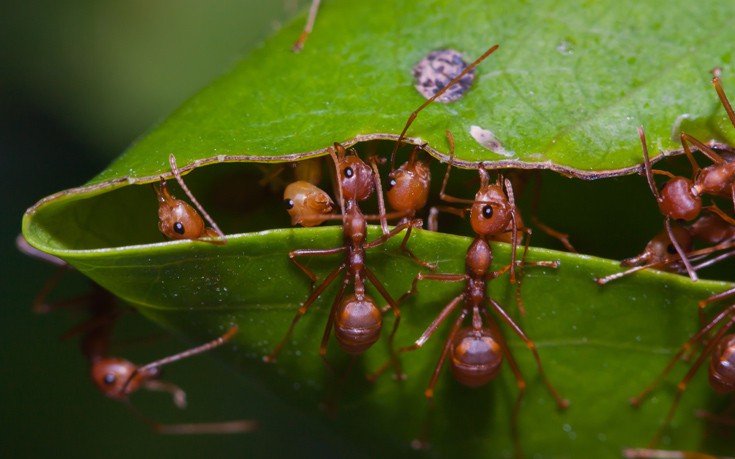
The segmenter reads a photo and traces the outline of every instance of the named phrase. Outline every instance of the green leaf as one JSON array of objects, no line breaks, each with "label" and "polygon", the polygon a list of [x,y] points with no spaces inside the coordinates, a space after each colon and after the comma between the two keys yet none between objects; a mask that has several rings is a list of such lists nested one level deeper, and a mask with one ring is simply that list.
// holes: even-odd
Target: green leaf
[{"label": "green leaf", "polygon": [[[205,341],[237,322],[241,328],[230,356],[246,374],[254,377],[294,405],[321,418],[320,404],[337,397],[339,414],[333,428],[374,454],[408,451],[409,441],[420,434],[427,407],[423,395],[450,324],[445,324],[424,348],[400,357],[408,379],[399,383],[387,374],[371,385],[363,377],[388,359],[386,337],[393,320],[388,314],[381,341],[359,359],[343,383],[334,388],[318,352],[329,306],[338,286],[333,284],[301,320],[275,365],[261,362],[282,338],[300,303],[309,295],[309,281],[287,258],[288,251],[298,248],[323,248],[341,245],[341,233],[338,227],[279,230],[230,236],[226,248],[200,242],[175,242],[93,251],[52,251],[153,319]],[[517,319],[538,348],[549,378],[573,405],[565,412],[559,412],[541,382],[528,349],[505,325],[502,330],[529,386],[521,411],[520,434],[525,454],[534,457],[617,457],[621,447],[646,445],[670,405],[675,375],[641,410],[633,410],[626,401],[654,378],[684,339],[696,330],[695,301],[726,286],[706,281],[693,284],[681,276],[649,272],[604,287],[596,286],[592,277],[615,271],[615,263],[595,258],[535,249],[529,258],[561,261],[560,269],[528,268],[522,286],[528,316]],[[507,363],[499,378],[485,387],[471,390],[456,383],[445,369],[436,387],[436,411],[431,423],[433,452],[443,455],[505,457],[513,455],[508,420],[517,388]],[[402,346],[415,341],[443,306],[461,291],[462,285],[426,281],[419,284],[420,293],[401,305],[402,317],[397,343]],[[418,256],[438,264],[440,272],[461,273],[469,238],[419,231],[412,237],[411,247]],[[674,447],[696,449],[702,434],[702,423],[691,414],[695,408],[710,407],[705,378],[697,378],[687,393],[670,434]],[[398,252],[395,240],[384,250],[371,251],[367,262],[394,297],[408,289],[418,267]],[[490,293],[518,318],[511,284],[503,277],[491,283]],[[326,356],[340,376],[350,361],[332,339]],[[308,265],[323,277],[338,263],[339,257],[313,258]],[[497,267],[507,262],[507,245],[495,246]],[[682,375],[684,363],[674,373]]]},{"label": "green leaf", "polygon": [[[222,226],[236,232],[224,247],[198,242],[152,243],[161,239],[155,228],[156,203],[148,186],[136,186],[169,174],[168,155],[173,152],[186,172],[206,164],[294,160],[321,154],[335,141],[350,144],[372,139],[396,139],[409,115],[423,100],[412,87],[411,69],[427,52],[451,46],[471,59],[496,42],[502,47],[478,68],[475,85],[463,99],[450,105],[432,104],[407,132],[412,143],[428,142],[429,153],[447,159],[446,128],[455,133],[457,162],[493,161],[492,167],[547,168],[586,179],[633,172],[642,159],[635,127],[644,124],[652,151],[680,148],[670,137],[680,127],[704,140],[732,141],[733,131],[710,84],[708,70],[721,67],[725,88],[735,88],[730,51],[722,51],[732,40],[732,4],[597,2],[582,7],[564,2],[511,5],[501,2],[378,2],[324,3],[315,31],[300,56],[289,50],[303,23],[299,20],[287,27],[140,140],[86,186],[52,195],[31,208],[24,218],[24,236],[35,246],[61,257],[153,319],[202,340],[213,338],[234,321],[242,327],[230,359],[292,404],[322,419],[319,402],[336,398],[339,414],[333,428],[371,452],[401,455],[419,433],[427,410],[423,395],[449,326],[445,324],[423,349],[400,357],[409,379],[399,383],[386,374],[373,385],[362,378],[388,358],[385,338],[359,360],[343,383],[334,388],[317,352],[336,284],[304,315],[276,365],[260,361],[282,339],[300,303],[308,296],[309,282],[287,259],[290,249],[338,246],[341,240],[338,228],[244,232],[289,226],[284,212],[255,185],[261,174],[242,164],[219,165],[189,175],[187,181]],[[522,285],[528,316],[518,320],[538,347],[550,379],[574,405],[560,414],[540,381],[528,349],[506,326],[503,331],[529,385],[518,426],[524,451],[528,457],[618,457],[621,447],[646,445],[672,401],[673,382],[685,371],[683,364],[639,412],[630,408],[626,401],[656,376],[673,352],[696,328],[696,301],[729,285],[648,272],[602,288],[591,279],[615,270],[612,261],[534,249],[530,258],[562,261],[559,270],[529,269]],[[479,390],[460,387],[446,371],[438,380],[432,430],[433,452],[442,455],[512,456],[510,413],[517,388],[511,372],[505,367],[498,380]],[[595,197],[581,182],[552,183],[554,201],[543,208],[570,230],[585,252],[621,258],[632,255],[653,232],[644,226],[633,236],[629,228],[644,219],[614,211],[616,205],[630,211],[632,201],[650,204],[636,211],[660,226],[660,219],[643,179],[635,178],[616,188],[593,184],[602,194]],[[401,305],[403,317],[397,341],[402,347],[416,339],[461,286],[423,281],[419,294]],[[669,438],[675,448],[699,449],[704,427],[691,413],[695,408],[716,407],[703,375],[698,375],[685,396]],[[462,272],[468,238],[417,231],[410,244],[419,257],[439,262],[441,272]],[[369,254],[368,263],[395,297],[408,290],[418,266],[396,252],[397,240],[384,247]],[[508,160],[478,145],[469,133],[472,125],[491,130],[514,157]],[[518,317],[511,286],[503,279],[492,282],[491,295]],[[341,375],[350,360],[332,342],[326,356]],[[340,261],[327,257],[309,263],[323,277]],[[496,266],[507,264],[507,247],[498,245]]]}]

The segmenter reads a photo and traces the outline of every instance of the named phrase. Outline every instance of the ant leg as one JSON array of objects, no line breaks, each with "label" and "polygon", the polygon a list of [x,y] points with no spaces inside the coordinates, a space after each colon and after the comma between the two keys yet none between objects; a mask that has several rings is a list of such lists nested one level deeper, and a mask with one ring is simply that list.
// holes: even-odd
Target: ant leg
[{"label": "ant leg", "polygon": [[674,234],[671,224],[671,219],[667,216],[664,221],[664,225],[670,239],[671,243],[676,250],[689,275],[690,279],[694,282],[698,281],[698,277],[691,263]]},{"label": "ant leg", "polygon": [[715,76],[712,80],[712,84],[714,85],[719,97],[721,102],[727,113],[730,121],[735,128],[735,113],[722,87],[721,82],[719,76]]},{"label": "ant leg", "polygon": [[[645,399],[652,390],[659,385],[662,380],[669,374],[676,362],[678,362],[686,352],[702,339],[725,318],[729,315],[735,314],[735,304],[733,304],[719,314],[693,336],[683,344],[669,362],[662,372],[640,393],[636,396],[631,398],[629,402],[632,406],[636,407],[640,406]],[[731,317],[730,321],[734,320]],[[710,343],[714,341],[712,339]]]},{"label": "ant leg", "polygon": [[[514,374],[517,383],[518,393],[515,400],[513,410],[511,417],[511,433],[513,440],[515,450],[518,457],[522,457],[522,451],[518,429],[518,421],[522,399],[525,393],[526,383],[521,373],[517,363],[509,349],[504,339],[499,339],[498,342]],[[494,320],[490,318],[486,311],[482,310],[483,315],[493,331],[493,335],[499,337],[503,336]]]},{"label": "ant leg", "polygon": [[715,205],[712,205],[703,207],[703,210],[705,210],[716,215],[726,222],[731,225],[735,225],[735,219],[724,212]]},{"label": "ant leg", "polygon": [[[512,244],[511,256],[510,282],[516,284],[515,268],[516,260],[516,254],[518,242],[517,208],[515,204],[513,189],[510,181],[507,178],[502,180],[505,186],[505,190],[511,210],[511,227],[512,231],[511,246]],[[484,168],[481,164],[481,168],[484,172]],[[497,181],[501,181],[500,175]],[[528,241],[526,247],[526,252],[528,247]],[[523,257],[525,260],[525,250]],[[523,311],[523,312],[525,316],[525,311]]]},{"label": "ant leg", "polygon": [[65,273],[71,268],[68,264],[61,267],[47,280],[42,288],[36,296],[32,304],[32,311],[37,314],[47,313],[60,308],[67,307],[68,305],[77,303],[80,299],[64,300],[49,304],[45,302],[50,293],[58,284]]},{"label": "ant leg", "polygon": [[438,216],[439,212],[444,212],[453,214],[458,216],[464,219],[467,209],[458,209],[453,207],[445,206],[431,206],[430,211],[428,222],[428,229],[431,231],[438,232]]},{"label": "ant leg", "polygon": [[221,422],[176,424],[169,425],[159,423],[150,419],[140,412],[140,411],[127,400],[126,406],[134,416],[141,422],[147,425],[155,432],[162,434],[180,435],[199,434],[229,434],[250,432],[254,430],[258,427],[257,421],[247,420],[241,420]]},{"label": "ant leg", "polygon": [[661,203],[661,198],[657,187],[653,178],[653,171],[648,153],[646,140],[644,131],[642,126],[637,128],[642,147],[644,159],[644,170],[647,180],[649,187],[657,202]]},{"label": "ant leg", "polygon": [[692,181],[694,181],[696,176],[700,169],[700,168],[693,155],[689,143],[690,145],[690,140],[698,141],[688,134],[682,132],[680,136],[680,142],[684,150],[686,156],[692,167]]},{"label": "ant leg", "polygon": [[275,361],[280,351],[290,337],[296,324],[303,315],[307,312],[309,308],[314,302],[342,271],[346,269],[346,265],[342,264],[330,273],[320,285],[314,290],[312,292],[306,300],[299,308],[288,330],[286,335],[272,352],[268,355],[263,357],[264,362],[271,363]]},{"label": "ant leg", "polygon": [[[713,150],[702,142],[690,135],[682,132],[681,137],[682,144],[691,144],[695,146],[695,147],[712,161],[716,164],[724,164],[725,160]],[[685,153],[688,149],[688,145],[685,148]],[[691,151],[689,154],[691,155]]]},{"label": "ant leg", "polygon": [[428,441],[430,433],[431,421],[434,408],[434,389],[443,366],[455,338],[468,311],[463,310],[459,317],[455,321],[446,340],[438,361],[431,378],[428,386],[424,393],[427,400],[428,410],[420,436],[411,442],[411,447],[418,450],[425,449],[428,445]]},{"label": "ant leg", "polygon": [[405,229],[407,229],[407,234],[405,235],[400,247],[413,261],[423,266],[433,270],[437,268],[435,266],[416,257],[405,245],[410,234],[413,221],[409,221],[396,226],[389,232],[370,242],[364,244],[365,249],[371,249],[381,245]]},{"label": "ant leg", "polygon": [[704,316],[704,309],[710,304],[735,296],[735,288],[729,289],[699,301],[698,305],[699,317],[700,323],[705,323]]},{"label": "ant leg", "polygon": [[379,280],[370,269],[365,266],[365,273],[368,279],[388,303],[393,311],[395,318],[392,330],[389,336],[389,346],[397,380],[404,380],[405,376],[401,371],[400,366],[395,349],[394,339],[400,322],[400,311],[397,302],[393,299]]},{"label": "ant leg", "polygon": [[[397,354],[414,351],[420,348],[430,339],[433,334],[441,325],[451,313],[464,298],[464,294],[460,294],[448,303],[417,340],[412,345],[404,347],[398,349]],[[384,364],[368,376],[369,381],[374,382],[388,367],[392,363],[390,359],[388,362]]]},{"label": "ant leg", "polygon": [[535,184],[533,198],[531,208],[531,223],[543,232],[559,241],[564,246],[566,250],[572,253],[578,253],[576,249],[571,245],[568,234],[560,232],[546,225],[539,220],[537,214],[541,196],[541,190],[542,176],[539,171],[535,171],[534,175],[535,179]]},{"label": "ant leg", "polygon": [[346,288],[348,284],[347,278],[346,281],[342,283],[330,309],[327,322],[325,328],[320,346],[319,353],[325,365],[334,377],[335,373],[334,370],[327,360],[326,355],[328,341],[333,327],[334,319],[334,312],[342,300]]},{"label": "ant leg", "polygon": [[127,380],[123,389],[124,393],[132,381],[139,378],[146,379],[152,373],[156,373],[161,366],[199,354],[220,346],[224,344],[235,336],[238,331],[238,325],[232,325],[225,334],[209,342],[168,357],[166,357],[142,366],[136,369]]},{"label": "ant leg", "polygon": [[302,249],[289,252],[289,259],[307,275],[311,279],[312,285],[317,281],[317,277],[305,266],[298,261],[295,257],[304,256],[323,256],[341,253],[348,250],[348,248],[344,246],[333,248],[334,249]]},{"label": "ant leg", "polygon": [[372,156],[368,159],[372,168],[377,194],[379,214],[380,223],[383,234],[385,235],[389,233],[386,215],[386,210],[382,186],[380,179],[379,171],[377,167],[377,162],[381,159],[375,156]]},{"label": "ant leg", "polygon": [[292,52],[299,53],[303,48],[308,37],[312,31],[318,11],[320,4],[321,0],[312,0],[310,7],[308,16],[307,21],[303,30],[299,37],[292,47]]},{"label": "ant leg", "polygon": [[422,260],[414,255],[412,251],[407,247],[407,243],[410,238],[411,232],[413,228],[413,224],[418,220],[412,220],[397,226],[391,231],[379,238],[369,243],[365,244],[365,249],[377,247],[396,235],[405,228],[406,232],[401,242],[400,249],[404,253],[415,262],[431,270],[435,270],[436,266],[428,262]]},{"label": "ant leg", "polygon": [[541,362],[535,343],[528,338],[523,331],[496,301],[488,297],[487,299],[489,303],[506,324],[510,326],[517,335],[521,338],[532,353],[537,365],[538,371],[543,381],[556,403],[559,409],[566,409],[569,405],[569,401],[562,398],[556,389],[552,386],[543,369]]},{"label": "ant leg", "polygon": [[721,328],[712,338],[709,342],[686,374],[677,385],[675,396],[670,408],[661,426],[654,437],[650,442],[649,447],[654,447],[660,440],[664,431],[670,424],[677,409],[682,396],[690,381],[711,353],[718,343],[727,333],[729,328],[735,321],[735,315],[732,315],[726,325]]},{"label": "ant leg", "polygon": [[154,379],[146,381],[146,382],[141,386],[148,390],[166,392],[170,394],[173,398],[174,404],[180,409],[186,408],[187,404],[187,397],[185,391],[174,384],[159,380]]},{"label": "ant leg", "polygon": [[185,183],[178,168],[174,154],[172,152],[169,157],[169,163],[173,174],[182,189],[190,200],[201,214],[212,227],[220,237],[220,239],[204,240],[203,241],[214,243],[214,244],[225,245],[227,242],[226,236],[215,222],[201,205]]}]

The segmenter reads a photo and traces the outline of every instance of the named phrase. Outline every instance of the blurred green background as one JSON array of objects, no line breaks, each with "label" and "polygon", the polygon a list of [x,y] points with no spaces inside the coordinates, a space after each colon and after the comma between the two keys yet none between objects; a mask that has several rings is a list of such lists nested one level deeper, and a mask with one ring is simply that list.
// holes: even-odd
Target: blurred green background
[{"label": "blurred green background", "polygon": [[[199,357],[167,367],[165,377],[188,391],[189,408],[180,413],[165,394],[136,394],[132,401],[150,417],[165,422],[197,422],[247,418],[260,419],[261,430],[250,435],[168,437],[155,434],[133,418],[124,406],[101,396],[88,378],[88,367],[75,341],[61,342],[58,337],[85,316],[65,311],[35,317],[30,308],[33,298],[55,269],[18,253],[14,244],[24,210],[45,195],[86,182],[151,126],[218,75],[228,70],[234,61],[308,6],[306,1],[170,0],[72,0],[61,2],[47,0],[15,1],[3,1],[0,19],[3,70],[0,74],[0,160],[2,212],[0,255],[2,261],[0,327],[2,373],[0,457],[119,457],[154,456],[274,457],[314,455],[336,457],[352,454],[350,446],[330,437],[326,429],[281,404],[272,395],[213,358]],[[122,345],[113,350],[141,364],[195,345],[166,334],[133,313],[120,320],[120,338],[151,337],[153,342]],[[69,273],[54,294],[57,299],[84,292],[88,288],[79,274]]]}]

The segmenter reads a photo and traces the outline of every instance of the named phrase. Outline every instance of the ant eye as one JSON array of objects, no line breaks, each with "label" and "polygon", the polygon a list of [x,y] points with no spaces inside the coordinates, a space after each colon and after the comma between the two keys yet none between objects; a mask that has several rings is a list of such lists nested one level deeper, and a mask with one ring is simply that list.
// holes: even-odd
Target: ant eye
[{"label": "ant eye", "polygon": [[284,199],[284,205],[287,210],[289,210],[293,208],[294,207],[294,203],[292,199]]},{"label": "ant eye", "polygon": [[673,244],[669,244],[666,249],[669,254],[675,254],[678,252]]},{"label": "ant eye", "polygon": [[485,205],[482,209],[482,214],[484,218],[489,219],[492,217],[494,212],[492,207],[489,205]]},{"label": "ant eye", "polygon": [[391,179],[389,182],[388,190],[392,189],[397,183],[395,179]]},{"label": "ant eye", "polygon": [[110,373],[109,373],[104,376],[103,381],[105,384],[110,385],[114,384],[116,380],[116,376],[114,374]]},{"label": "ant eye", "polygon": [[185,229],[183,224],[180,222],[176,222],[173,227],[174,231],[179,234],[183,235],[185,233]]},{"label": "ant eye", "polygon": [[350,167],[346,167],[343,172],[345,177],[350,178],[354,175],[354,172],[352,168]]}]

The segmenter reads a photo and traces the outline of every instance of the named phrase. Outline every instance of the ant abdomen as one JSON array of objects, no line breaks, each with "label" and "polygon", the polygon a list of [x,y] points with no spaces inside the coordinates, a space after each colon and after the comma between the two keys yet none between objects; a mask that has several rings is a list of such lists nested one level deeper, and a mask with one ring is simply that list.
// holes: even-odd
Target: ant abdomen
[{"label": "ant abdomen", "polygon": [[414,211],[422,208],[426,205],[428,198],[431,179],[430,171],[428,165],[422,161],[417,160],[404,163],[401,167],[393,171],[389,175],[389,183],[386,197],[391,207],[397,211]]},{"label": "ant abdomen", "polygon": [[667,216],[675,220],[691,221],[695,219],[700,215],[702,208],[702,202],[700,197],[692,194],[693,184],[690,179],[683,177],[675,177],[668,181],[661,191],[659,206],[662,213]]},{"label": "ant abdomen", "polygon": [[284,191],[284,205],[291,218],[291,222],[294,226],[299,224],[306,227],[318,226],[328,219],[330,215],[336,210],[336,206],[328,194],[316,186],[309,182],[300,180],[289,184]]},{"label": "ant abdomen", "polygon": [[130,362],[124,359],[115,357],[104,357],[98,359],[92,364],[90,374],[93,381],[100,391],[106,396],[113,399],[124,399],[132,392],[136,391],[139,387],[140,381],[130,377],[137,371],[137,366]]},{"label": "ant abdomen", "polygon": [[365,295],[360,300],[354,293],[346,296],[334,311],[334,329],[335,337],[343,350],[351,354],[361,354],[373,345],[379,338],[382,326],[382,313],[370,296]]},{"label": "ant abdomen", "polygon": [[491,185],[476,194],[475,201],[471,208],[470,217],[470,222],[475,233],[485,235],[502,233],[511,221],[512,216],[510,207],[507,203],[508,199],[500,185]]},{"label": "ant abdomen", "polygon": [[498,374],[503,358],[502,349],[497,339],[489,328],[476,329],[472,327],[466,327],[459,331],[452,344],[451,355],[451,370],[456,380],[467,387],[479,387],[489,382]]},{"label": "ant abdomen", "polygon": [[718,343],[710,359],[709,378],[710,384],[714,391],[720,395],[728,393],[735,392],[735,334],[725,335]]}]

